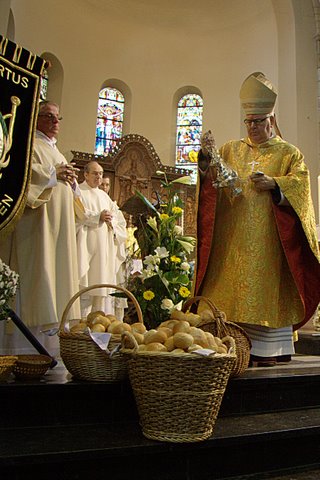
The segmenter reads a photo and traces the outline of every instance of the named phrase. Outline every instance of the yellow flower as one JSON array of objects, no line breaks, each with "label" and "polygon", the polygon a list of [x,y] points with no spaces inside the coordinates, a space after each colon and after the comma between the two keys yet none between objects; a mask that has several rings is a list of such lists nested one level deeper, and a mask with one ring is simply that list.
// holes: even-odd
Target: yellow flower
[{"label": "yellow flower", "polygon": [[169,217],[169,215],[165,213],[161,213],[163,214],[160,214],[160,219],[163,220],[167,220]]},{"label": "yellow flower", "polygon": [[148,290],[143,293],[143,298],[148,301],[151,301],[155,296],[155,294],[150,290]]},{"label": "yellow flower", "polygon": [[176,207],[176,206],[172,208],[172,213],[175,214],[181,214],[183,211],[184,210],[180,207]]},{"label": "yellow flower", "polygon": [[181,263],[181,259],[175,255],[172,255],[170,258],[170,260],[174,263]]},{"label": "yellow flower", "polygon": [[179,290],[179,293],[181,297],[185,298],[189,296],[190,294],[190,290],[187,288],[183,286],[181,286]]}]

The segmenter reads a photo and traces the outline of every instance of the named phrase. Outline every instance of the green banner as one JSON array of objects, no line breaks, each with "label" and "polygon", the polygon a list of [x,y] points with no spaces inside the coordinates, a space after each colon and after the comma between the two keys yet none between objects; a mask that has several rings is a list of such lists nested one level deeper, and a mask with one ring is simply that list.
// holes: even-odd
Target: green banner
[{"label": "green banner", "polygon": [[40,93],[41,76],[46,61],[0,35],[0,235],[2,236],[13,229],[16,221],[21,215],[25,207],[27,196],[27,191],[31,173],[32,152],[33,140],[37,117],[37,110]]}]

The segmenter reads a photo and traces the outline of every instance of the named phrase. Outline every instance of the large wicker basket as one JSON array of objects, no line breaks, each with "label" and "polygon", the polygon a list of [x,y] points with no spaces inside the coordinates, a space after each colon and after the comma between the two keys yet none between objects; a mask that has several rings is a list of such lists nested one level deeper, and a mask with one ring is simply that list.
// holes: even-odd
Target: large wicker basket
[{"label": "large wicker basket", "polygon": [[64,311],[58,334],[60,341],[60,355],[67,369],[75,378],[90,381],[101,381],[111,383],[123,380],[127,375],[127,371],[125,358],[119,351],[115,351],[121,343],[121,335],[112,334],[108,347],[109,352],[102,350],[92,339],[88,334],[75,332],[66,331],[67,317],[70,309],[75,300],[84,293],[97,288],[111,288],[125,293],[132,301],[136,309],[139,322],[143,322],[141,309],[135,297],[129,291],[122,287],[110,284],[96,284],[81,290],[71,298]]},{"label": "large wicker basket", "polygon": [[251,341],[244,329],[237,324],[226,320],[226,315],[215,306],[214,303],[207,298],[202,296],[197,296],[187,300],[183,306],[183,311],[185,312],[193,306],[191,305],[198,305],[200,301],[206,303],[214,316],[211,320],[202,322],[198,327],[213,334],[213,335],[221,338],[228,335],[234,338],[235,342],[237,359],[232,370],[231,375],[233,377],[241,375],[249,366],[250,359]]},{"label": "large wicker basket", "polygon": [[[169,442],[195,442],[205,440],[212,435],[214,427],[228,380],[236,358],[234,351],[234,340],[229,337],[225,340],[229,347],[229,354],[221,356],[209,356],[205,357],[194,353],[142,352],[137,353],[137,346],[132,350],[122,348],[122,351],[127,358],[129,376],[137,406],[143,435],[150,439]],[[125,331],[123,338],[132,335]]]}]

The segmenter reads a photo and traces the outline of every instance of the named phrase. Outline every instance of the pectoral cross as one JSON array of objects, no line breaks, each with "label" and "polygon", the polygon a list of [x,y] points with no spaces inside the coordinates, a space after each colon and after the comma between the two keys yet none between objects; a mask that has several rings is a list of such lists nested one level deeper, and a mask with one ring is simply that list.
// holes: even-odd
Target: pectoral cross
[{"label": "pectoral cross", "polygon": [[253,173],[256,165],[259,165],[260,162],[256,162],[254,159],[253,161],[248,163],[248,165],[251,165],[252,166],[251,173]]}]

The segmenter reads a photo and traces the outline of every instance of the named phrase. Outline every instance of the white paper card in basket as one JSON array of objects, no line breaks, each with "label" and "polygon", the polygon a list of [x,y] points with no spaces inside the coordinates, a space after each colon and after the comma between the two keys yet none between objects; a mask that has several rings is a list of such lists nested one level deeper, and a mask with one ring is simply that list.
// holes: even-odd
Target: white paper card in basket
[{"label": "white paper card in basket", "polygon": [[89,334],[93,341],[103,350],[109,352],[108,347],[109,342],[112,335],[109,333],[105,333],[91,332],[89,328]]}]

